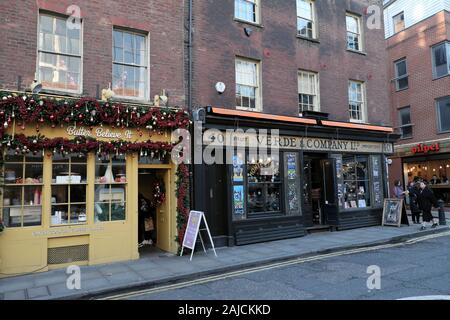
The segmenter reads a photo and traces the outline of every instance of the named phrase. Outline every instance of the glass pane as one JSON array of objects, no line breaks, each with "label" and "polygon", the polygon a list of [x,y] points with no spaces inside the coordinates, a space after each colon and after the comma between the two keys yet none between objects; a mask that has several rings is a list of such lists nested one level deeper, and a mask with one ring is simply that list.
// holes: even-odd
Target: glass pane
[{"label": "glass pane", "polygon": [[368,158],[364,156],[359,156],[361,157],[357,157],[356,169],[357,177],[358,180],[367,180],[369,179],[368,172]]},{"label": "glass pane", "polygon": [[24,183],[31,184],[35,184],[42,183],[43,181],[43,165],[41,164],[26,164],[25,167],[25,178]]},{"label": "glass pane", "polygon": [[408,77],[405,78],[397,80],[397,82],[398,90],[402,90],[408,88],[409,84]]},{"label": "glass pane", "polygon": [[69,210],[68,205],[53,205],[52,207],[51,220],[51,225],[55,225],[66,224],[69,222],[68,215]]},{"label": "glass pane", "polygon": [[[24,183],[23,176],[23,164],[17,163],[5,163],[4,165],[4,169],[5,183],[8,184]],[[23,157],[19,157],[22,158],[23,160]]]},{"label": "glass pane", "polygon": [[281,201],[280,197],[281,191],[281,184],[269,184],[267,187],[266,210],[265,208],[266,213],[267,212],[276,212],[281,211]]},{"label": "glass pane", "polygon": [[446,47],[445,44],[442,44],[437,47],[433,48],[434,54],[435,74],[436,77],[440,77],[445,75],[448,74],[447,57]]},{"label": "glass pane", "polygon": [[53,18],[50,17],[45,15],[41,15],[40,18],[40,31],[42,32],[49,33],[53,33]]},{"label": "glass pane", "polygon": [[42,206],[37,206],[33,207],[24,207],[23,210],[23,226],[36,226],[41,225],[42,210]]},{"label": "glass pane", "polygon": [[410,108],[400,109],[401,122],[401,126],[402,125],[410,124],[411,123]]},{"label": "glass pane", "polygon": [[22,204],[22,187],[15,187],[4,186],[3,204],[5,207],[10,206],[21,206]]},{"label": "glass pane", "polygon": [[69,201],[68,197],[69,195],[69,186],[67,185],[62,185],[60,186],[52,186],[52,198],[51,200],[52,204],[67,204]]},{"label": "glass pane", "polygon": [[450,131],[450,99],[444,99],[446,100],[441,100],[439,103],[439,111],[440,127],[440,131]]},{"label": "glass pane", "polygon": [[113,202],[111,205],[111,221],[116,221],[125,220],[125,209],[126,207],[125,202]]},{"label": "glass pane", "polygon": [[86,186],[84,185],[71,185],[70,188],[70,200],[71,204],[76,203],[85,203],[86,201]]},{"label": "glass pane", "polygon": [[280,182],[279,155],[273,155],[272,157],[268,155],[249,155],[249,158],[247,162],[247,169],[248,181],[249,183],[256,182]]},{"label": "glass pane", "polygon": [[53,162],[52,175],[52,183],[69,183],[69,178],[70,172],[69,168],[70,168],[69,164],[65,164],[57,163]]},{"label": "glass pane", "polygon": [[123,48],[123,33],[120,31],[115,30],[113,33],[113,47],[122,48]]},{"label": "glass pane", "polygon": [[86,223],[86,205],[84,204],[79,204],[73,205],[73,203],[70,207],[70,223],[73,224],[82,223]]},{"label": "glass pane", "polygon": [[25,187],[24,188],[24,205],[29,206],[35,206],[42,205],[42,187],[40,186],[36,186],[30,187],[32,186],[27,186]]},{"label": "glass pane", "polygon": [[406,61],[403,61],[396,63],[397,75],[397,77],[400,77],[407,74],[406,63]]},{"label": "glass pane", "polygon": [[71,167],[71,177],[72,175],[71,183],[86,183],[87,181],[87,168],[85,164],[72,164]]},{"label": "glass pane", "polygon": [[346,21],[347,27],[347,31],[354,33],[359,33],[359,26],[358,19],[355,17],[351,16],[347,16]]},{"label": "glass pane", "polygon": [[123,91],[124,85],[124,81],[123,66],[114,64],[113,67],[113,89],[116,94],[120,95],[124,95]]},{"label": "glass pane", "polygon": [[116,62],[123,62],[123,49],[119,47],[114,47],[114,55],[113,60]]},{"label": "glass pane", "polygon": [[134,39],[133,35],[128,33],[124,33],[123,35],[124,41],[124,62],[126,63],[130,63],[130,64],[134,63],[134,56],[135,48]]},{"label": "glass pane", "polygon": [[23,157],[22,155],[16,155],[14,151],[7,151],[7,152],[4,159],[6,163],[7,162],[17,162],[22,163],[24,158]]},{"label": "glass pane", "polygon": [[109,221],[110,219],[110,203],[108,202],[104,203],[95,203],[94,207],[95,217],[95,222],[102,222]]},{"label": "glass pane", "polygon": [[249,213],[253,213],[264,212],[265,208],[265,200],[264,189],[265,185],[263,184],[249,184],[248,187],[248,192],[247,209]]},{"label": "glass pane", "polygon": [[312,3],[308,0],[297,0],[297,16],[311,20],[312,20]]}]

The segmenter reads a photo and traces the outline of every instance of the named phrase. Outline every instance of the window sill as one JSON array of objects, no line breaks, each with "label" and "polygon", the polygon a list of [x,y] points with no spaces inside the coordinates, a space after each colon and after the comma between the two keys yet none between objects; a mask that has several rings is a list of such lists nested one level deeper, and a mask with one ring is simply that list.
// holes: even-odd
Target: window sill
[{"label": "window sill", "polygon": [[311,38],[302,36],[297,34],[296,37],[299,39],[307,41],[318,44],[320,44],[320,40],[316,38]]},{"label": "window sill", "polygon": [[408,140],[412,140],[413,138],[413,136],[409,137],[406,137],[402,138],[402,137],[398,140],[404,141]]},{"label": "window sill", "polygon": [[347,48],[347,52],[349,52],[365,56],[367,56],[367,53],[363,51],[360,51]]},{"label": "window sill", "polygon": [[235,22],[249,25],[259,28],[264,28],[264,26],[260,23],[248,21],[237,18],[234,18],[234,20]]},{"label": "window sill", "polygon": [[43,88],[39,94],[40,95],[54,95],[65,96],[73,98],[81,98],[82,96],[82,92],[68,91],[61,90],[55,89],[47,89]]},{"label": "window sill", "polygon": [[119,96],[114,96],[113,98],[112,96],[111,102],[117,102],[134,104],[138,103],[150,106],[154,106],[154,103],[151,101],[147,99],[127,97]]},{"label": "window sill", "polygon": [[450,73],[439,77],[433,77],[432,81],[438,80],[448,77],[450,77]]},{"label": "window sill", "polygon": [[256,112],[260,113],[263,111],[261,110],[256,108],[254,109],[243,107],[236,106],[236,110],[243,111],[252,112]]}]

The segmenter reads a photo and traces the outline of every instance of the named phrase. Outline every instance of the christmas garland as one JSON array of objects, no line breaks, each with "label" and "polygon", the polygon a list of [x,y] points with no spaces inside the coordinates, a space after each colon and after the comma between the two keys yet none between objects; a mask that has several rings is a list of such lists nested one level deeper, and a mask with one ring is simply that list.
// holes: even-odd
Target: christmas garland
[{"label": "christmas garland", "polygon": [[175,240],[176,240],[179,245],[179,250],[181,250],[182,243],[184,238],[188,220],[190,207],[189,196],[189,170],[187,164],[180,164],[177,171],[176,194],[178,200],[177,203],[177,226],[178,234]]},{"label": "christmas garland", "polygon": [[145,129],[155,132],[169,129],[188,128],[190,121],[187,112],[180,109],[140,106],[130,106],[114,102],[102,102],[92,98],[70,99],[60,99],[39,97],[38,95],[13,95],[7,92],[0,92],[0,137],[1,139],[6,129],[14,122],[23,129],[28,125],[34,125],[38,133],[41,126],[49,125],[53,128],[66,125],[85,126],[92,128],[96,126],[108,125],[114,128],[136,128],[138,132]]}]

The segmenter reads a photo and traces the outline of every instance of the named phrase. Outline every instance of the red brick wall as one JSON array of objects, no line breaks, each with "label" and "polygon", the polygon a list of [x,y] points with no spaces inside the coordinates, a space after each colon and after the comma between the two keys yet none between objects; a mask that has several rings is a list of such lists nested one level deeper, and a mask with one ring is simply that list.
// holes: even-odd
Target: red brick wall
[{"label": "red brick wall", "polygon": [[[369,30],[364,22],[364,30],[367,56],[346,51],[346,10],[363,15],[365,22],[367,17],[364,13],[368,5],[375,3],[381,4],[381,1],[356,0],[338,1],[316,1],[316,5],[319,25],[319,44],[297,38],[296,15],[296,1],[262,1],[262,28],[234,21],[234,1],[212,0],[194,2],[195,23],[194,44],[194,105],[212,105],[235,109],[235,57],[240,56],[261,60],[262,76],[263,112],[268,113],[298,116],[298,105],[297,70],[303,69],[319,72],[321,85],[321,111],[330,113],[333,119],[348,121],[348,79],[366,81],[369,122],[379,124],[390,125],[389,103],[387,87],[387,70],[383,67],[387,58],[383,30]],[[220,96],[215,90],[214,86],[217,81],[223,81],[227,86],[226,92]],[[254,33],[248,38],[244,32],[244,27],[251,27]]]},{"label": "red brick wall", "polygon": [[112,26],[128,27],[149,33],[150,45],[150,99],[165,88],[169,97],[169,105],[185,105],[183,58],[184,50],[183,38],[184,27],[183,23],[184,15],[183,1],[177,0],[129,0],[111,1],[89,0],[20,0],[2,0],[0,4],[0,88],[17,90],[17,76],[22,76],[23,80],[22,89],[30,84],[36,71],[37,43],[37,27],[38,11],[42,9],[62,13],[71,5],[76,5],[80,7],[83,20],[83,64],[83,92],[94,97],[96,93],[96,84],[100,85],[100,89],[106,88],[112,80]]},{"label": "red brick wall", "polygon": [[446,96],[450,94],[450,77],[441,78],[433,81],[431,47],[434,45],[450,38],[448,24],[450,20],[450,14],[442,12],[388,39],[387,43],[389,56],[389,76],[392,80],[395,76],[394,65],[394,61],[406,57],[407,61],[409,78],[409,89],[396,93],[395,82],[390,84],[392,115],[395,127],[399,125],[398,109],[407,106],[411,106],[411,120],[414,125],[413,130],[413,138],[399,141],[399,144],[407,144],[449,137],[448,134],[438,134],[437,121],[437,113],[435,105],[435,99]]}]

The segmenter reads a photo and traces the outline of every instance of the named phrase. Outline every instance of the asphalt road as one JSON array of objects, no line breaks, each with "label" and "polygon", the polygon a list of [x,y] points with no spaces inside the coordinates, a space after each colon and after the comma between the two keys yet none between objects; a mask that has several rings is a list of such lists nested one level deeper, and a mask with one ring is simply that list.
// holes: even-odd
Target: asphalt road
[{"label": "asphalt road", "polygon": [[[125,297],[134,300],[286,300],[314,300],[397,299],[422,296],[450,295],[450,236],[437,238],[414,244],[355,254],[338,256],[316,261],[308,262],[239,275],[219,280],[190,285],[185,287],[174,289],[157,289],[147,293]],[[373,285],[371,290],[367,287],[368,279],[372,274],[367,273],[369,266],[378,266],[381,272],[380,283],[380,289],[376,289],[377,279],[372,277],[369,283]]]}]

